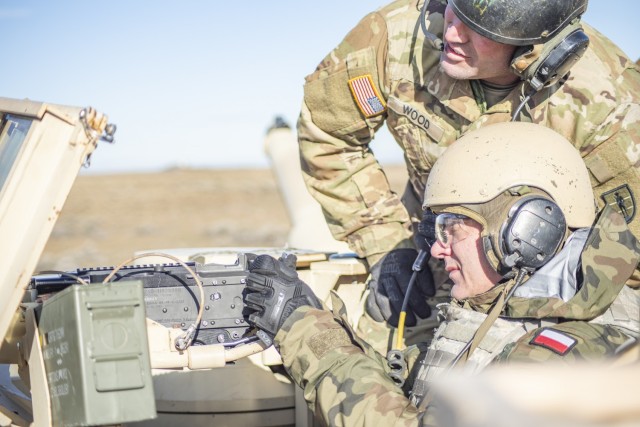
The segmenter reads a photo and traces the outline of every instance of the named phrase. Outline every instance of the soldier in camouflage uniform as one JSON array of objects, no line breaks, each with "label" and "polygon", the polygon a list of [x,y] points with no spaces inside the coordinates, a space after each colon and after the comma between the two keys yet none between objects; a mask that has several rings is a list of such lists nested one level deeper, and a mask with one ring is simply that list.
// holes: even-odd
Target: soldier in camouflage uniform
[{"label": "soldier in camouflage uniform", "polygon": [[[331,312],[324,309],[308,286],[297,278],[294,259],[285,255],[278,261],[268,256],[258,256],[250,266],[246,303],[253,311],[248,322],[269,334],[279,349],[286,370],[301,388],[314,414],[327,425],[423,425],[437,423],[437,408],[430,406],[430,383],[453,366],[473,374],[493,362],[523,362],[593,360],[611,356],[640,337],[640,296],[625,284],[640,260],[640,246],[621,215],[609,206],[596,219],[596,206],[587,170],[580,156],[569,141],[545,127],[527,123],[501,123],[478,129],[460,138],[435,164],[426,187],[425,205],[437,213],[435,228],[437,239],[430,254],[444,261],[453,284],[453,301],[438,308],[443,320],[432,342],[406,348],[400,363],[409,367],[403,389],[390,378],[399,361],[392,367],[351,329],[342,303],[334,294]],[[467,170],[465,178],[455,172]]]},{"label": "soldier in camouflage uniform", "polygon": [[[373,267],[367,310],[376,320],[395,320],[416,252],[412,236],[422,215],[421,200],[433,163],[453,141],[468,132],[493,123],[514,120],[543,124],[561,134],[573,144],[585,161],[599,208],[608,203],[624,215],[633,234],[640,237],[640,219],[635,213],[634,198],[640,194],[639,160],[640,154],[640,74],[632,61],[608,39],[578,19],[587,7],[587,0],[522,1],[496,0],[398,0],[366,16],[306,79],[298,131],[303,173],[308,188],[322,206],[331,231],[338,240],[344,240]],[[403,150],[410,181],[401,199],[391,191],[386,178],[369,145],[378,129],[385,124]],[[426,268],[415,286],[423,298],[434,294],[433,284]],[[569,45],[576,49],[559,65],[551,59]],[[377,326],[363,323],[358,327],[371,335]],[[423,318],[430,312],[423,307],[417,314]],[[440,288],[437,297],[449,292]],[[430,298],[430,306],[439,300]],[[388,268],[380,265],[390,260]]]}]

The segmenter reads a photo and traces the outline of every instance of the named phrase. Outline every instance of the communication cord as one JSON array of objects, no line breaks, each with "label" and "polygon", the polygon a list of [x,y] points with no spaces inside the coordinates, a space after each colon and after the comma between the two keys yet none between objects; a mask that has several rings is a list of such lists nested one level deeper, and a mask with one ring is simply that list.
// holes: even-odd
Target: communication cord
[{"label": "communication cord", "polygon": [[140,258],[148,256],[156,256],[171,259],[185,268],[194,279],[198,287],[200,296],[198,313],[195,322],[191,324],[185,333],[176,339],[175,344],[176,349],[183,351],[189,347],[194,339],[196,330],[202,319],[204,307],[204,300],[205,298],[203,284],[194,271],[185,263],[177,257],[164,253],[145,253],[137,255],[126,260],[120,264],[104,279],[103,283],[108,283],[122,267]]},{"label": "communication cord", "polygon": [[532,95],[536,93],[536,91],[535,90],[528,93],[517,107],[514,112],[511,119],[511,123],[517,121],[517,119],[520,113],[529,100],[531,99]]},{"label": "communication cord", "polygon": [[406,317],[411,291],[414,284],[417,279],[417,275],[423,270],[429,257],[429,251],[421,249],[412,266],[412,270],[413,272],[408,285],[403,301],[398,323],[398,331],[395,349],[401,349],[403,346],[404,332]]},{"label": "communication cord", "polygon": [[434,34],[428,31],[426,24],[426,12],[429,1],[425,0],[421,9],[420,15],[419,20],[420,18],[420,25],[424,35],[430,42],[434,48],[440,51],[444,50],[444,44],[443,40],[439,38]]}]

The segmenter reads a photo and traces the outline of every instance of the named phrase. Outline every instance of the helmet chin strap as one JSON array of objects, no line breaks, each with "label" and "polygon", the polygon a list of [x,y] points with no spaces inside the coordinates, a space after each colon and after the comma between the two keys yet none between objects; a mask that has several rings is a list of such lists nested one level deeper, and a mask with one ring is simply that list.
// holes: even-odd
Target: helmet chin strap
[{"label": "helmet chin strap", "polygon": [[[527,268],[521,268],[516,271],[516,278],[511,286],[507,285],[500,294],[495,304],[485,319],[468,342],[452,361],[446,369],[447,372],[457,365],[466,363],[474,351],[486,335],[506,306],[507,303],[513,294],[516,288],[521,285],[528,272]],[[429,389],[419,406],[419,410],[427,407],[433,399],[433,389]]]},{"label": "helmet chin strap", "polygon": [[514,292],[522,283],[527,274],[531,271],[526,268],[520,268],[514,271],[516,278],[511,286],[507,285],[501,293],[492,309],[474,334],[472,338],[458,354],[453,360],[447,369],[451,369],[460,362],[465,363],[471,356],[486,334],[493,325],[498,317],[503,311],[507,303],[514,293]]}]

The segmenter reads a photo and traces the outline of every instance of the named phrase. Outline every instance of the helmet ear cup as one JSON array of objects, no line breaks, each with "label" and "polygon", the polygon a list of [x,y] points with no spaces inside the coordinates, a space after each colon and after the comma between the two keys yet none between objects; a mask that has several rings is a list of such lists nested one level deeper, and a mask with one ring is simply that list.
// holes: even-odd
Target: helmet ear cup
[{"label": "helmet ear cup", "polygon": [[530,46],[520,47],[516,49],[511,65],[512,70],[527,82],[536,92],[546,87],[552,86],[566,77],[572,67],[584,54],[589,44],[589,38],[580,27],[579,22],[568,26],[561,32],[543,45],[542,50],[539,54]]},{"label": "helmet ear cup", "polygon": [[501,266],[505,268],[523,268],[531,270],[538,269],[548,262],[556,253],[565,239],[567,227],[565,217],[558,205],[551,199],[535,195],[518,200],[511,208],[508,216],[499,233],[500,261]]}]

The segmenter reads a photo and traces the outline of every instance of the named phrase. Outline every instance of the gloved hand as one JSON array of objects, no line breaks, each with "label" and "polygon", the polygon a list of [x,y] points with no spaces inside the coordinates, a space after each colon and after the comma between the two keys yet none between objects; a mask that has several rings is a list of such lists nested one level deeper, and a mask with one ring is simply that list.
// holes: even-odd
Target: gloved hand
[{"label": "gloved hand", "polygon": [[[371,278],[368,285],[370,290],[365,307],[370,316],[378,322],[386,321],[393,326],[398,326],[399,314],[401,312],[403,301],[413,272],[412,267],[419,253],[414,249],[405,248],[391,250],[370,268]],[[426,318],[430,316],[431,311],[426,302],[426,297],[435,295],[435,289],[431,272],[426,264],[418,274],[412,289],[405,321],[406,326],[415,326],[417,321],[416,315],[421,318]]]},{"label": "gloved hand", "polygon": [[430,209],[423,210],[423,215],[421,221],[418,226],[414,238],[415,244],[419,250],[424,250],[430,253],[430,250],[436,240],[435,227],[436,217],[437,215]]},{"label": "gloved hand", "polygon": [[255,312],[250,313],[248,317],[249,324],[265,332],[273,339],[284,322],[298,307],[308,305],[318,308],[322,308],[322,304],[307,284],[300,280],[295,269],[296,263],[296,256],[292,254],[285,254],[277,260],[267,255],[261,255],[255,258],[249,266],[249,273],[244,298],[246,306]]}]

